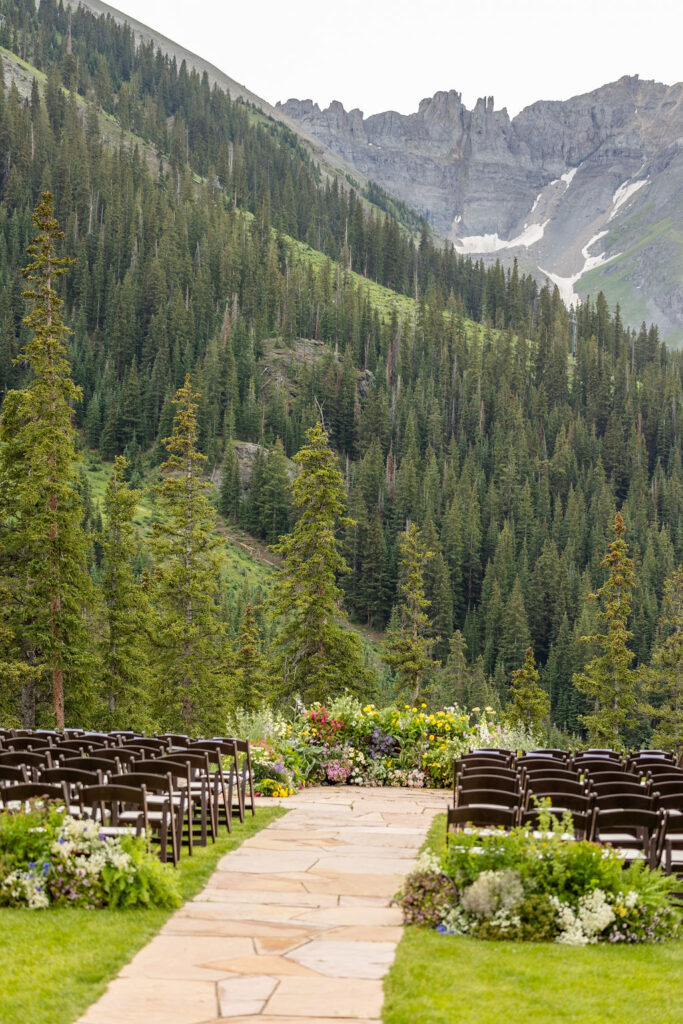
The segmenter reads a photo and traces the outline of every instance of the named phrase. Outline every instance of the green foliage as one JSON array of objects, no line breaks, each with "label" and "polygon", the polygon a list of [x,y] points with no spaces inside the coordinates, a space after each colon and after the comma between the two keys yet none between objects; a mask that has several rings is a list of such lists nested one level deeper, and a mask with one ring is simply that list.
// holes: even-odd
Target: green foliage
[{"label": "green foliage", "polygon": [[124,480],[128,464],[122,456],[117,456],[104,496],[105,527],[102,534],[103,570],[101,589],[104,602],[105,632],[103,643],[101,681],[108,728],[144,728],[149,722],[150,678],[149,607],[147,594],[134,578],[133,565],[139,552],[133,524],[141,491],[131,490]]},{"label": "green foliage", "polygon": [[654,721],[653,743],[668,749],[672,748],[680,753],[683,749],[683,567],[679,567],[664,583],[663,613],[660,619],[661,640],[654,651],[650,667],[644,673],[644,681],[648,702],[645,709]]},{"label": "green foliage", "polygon": [[423,566],[434,553],[424,549],[418,527],[413,523],[399,538],[401,557],[399,563],[399,593],[401,600],[399,624],[389,627],[384,661],[396,671],[398,691],[405,693],[414,703],[419,700],[426,675],[439,664],[431,656],[434,644],[438,639],[428,635],[429,618],[426,611],[430,604],[424,593]]},{"label": "green foliage", "polygon": [[336,580],[337,576],[347,570],[336,534],[337,525],[348,526],[349,520],[343,514],[345,507],[343,480],[320,422],[306,432],[307,443],[294,457],[301,470],[292,485],[293,504],[299,513],[293,528],[272,550],[282,557],[282,571],[275,583],[272,595],[272,615],[279,618],[282,624],[275,640],[276,664],[282,680],[280,692],[286,694],[298,692],[307,700],[321,699],[345,688],[361,690],[369,681],[363,662],[359,639],[339,623],[343,597]]},{"label": "green foliage", "polygon": [[526,652],[524,665],[512,675],[510,691],[510,702],[506,710],[506,714],[510,722],[514,725],[518,724],[533,732],[538,732],[550,709],[550,702],[546,692],[539,686],[539,674],[536,668],[533,650],[530,646]]},{"label": "green foliage", "polygon": [[[3,634],[15,679],[22,678],[22,715],[35,722],[36,710],[59,727],[64,727],[65,709],[78,706],[85,720],[92,695],[84,680],[92,665],[88,618],[93,597],[86,565],[86,539],[81,528],[82,508],[76,485],[75,442],[71,405],[82,394],[71,378],[65,341],[68,331],[62,316],[63,303],[56,291],[57,280],[66,273],[73,260],[58,256],[56,247],[63,234],[53,214],[53,196],[45,191],[32,216],[39,233],[27,249],[32,261],[22,271],[32,286],[23,293],[33,308],[22,321],[30,336],[19,357],[31,367],[31,377],[25,389],[6,394],[0,421],[0,523],[2,531],[2,587],[7,602],[3,607]],[[46,711],[48,675],[51,686],[51,715]]]},{"label": "green foliage", "polygon": [[171,436],[166,442],[168,456],[161,468],[163,479],[156,496],[157,521],[153,523],[152,551],[155,559],[154,582],[154,637],[158,683],[156,689],[155,718],[168,729],[184,729],[187,733],[214,734],[222,730],[227,711],[229,659],[225,626],[220,617],[218,605],[219,561],[214,526],[214,513],[206,494],[207,486],[201,475],[201,468],[206,459],[197,449],[196,393],[192,390],[189,374],[175,396],[177,411]]},{"label": "green foliage", "polygon": [[628,549],[624,539],[625,528],[622,513],[616,513],[613,528],[616,538],[609,546],[609,552],[602,561],[601,566],[609,569],[608,580],[590,599],[604,598],[604,607],[598,618],[607,626],[607,632],[582,638],[584,642],[600,645],[603,653],[594,657],[582,673],[574,676],[574,685],[582,692],[595,700],[595,711],[581,717],[588,730],[590,743],[598,744],[605,743],[619,745],[622,741],[622,732],[635,706],[633,673],[630,666],[634,656],[627,646],[633,634],[626,626],[631,607],[631,592],[635,586],[633,562],[628,556]]}]

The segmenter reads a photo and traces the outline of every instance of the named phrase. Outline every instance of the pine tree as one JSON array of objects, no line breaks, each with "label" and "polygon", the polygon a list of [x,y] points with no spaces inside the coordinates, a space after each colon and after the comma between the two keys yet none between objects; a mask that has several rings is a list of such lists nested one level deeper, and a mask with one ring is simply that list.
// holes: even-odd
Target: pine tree
[{"label": "pine tree", "polygon": [[343,515],[346,503],[342,476],[328,442],[328,437],[319,422],[306,431],[307,442],[293,458],[301,470],[291,486],[294,507],[299,512],[294,528],[271,549],[282,557],[282,571],[275,584],[271,597],[272,615],[280,625],[275,644],[282,693],[298,692],[306,701],[327,699],[345,688],[361,690],[370,684],[359,639],[339,623],[342,606],[342,592],[337,583],[337,576],[347,571],[336,529],[350,525],[350,520]]},{"label": "pine tree", "polygon": [[530,732],[537,733],[550,710],[550,701],[547,694],[539,684],[539,674],[537,670],[532,647],[528,647],[526,653],[523,667],[513,673],[511,681],[510,696],[510,702],[506,710],[508,720],[513,724],[520,724]]},{"label": "pine tree", "polygon": [[102,532],[103,567],[102,590],[105,613],[105,635],[103,643],[101,682],[106,709],[105,721],[108,728],[143,728],[149,725],[149,607],[146,593],[135,580],[133,566],[138,550],[133,520],[141,492],[126,486],[125,475],[128,464],[124,457],[118,455],[103,498],[106,527]]},{"label": "pine tree", "polygon": [[603,598],[604,606],[597,618],[607,626],[607,632],[581,638],[584,642],[597,644],[603,652],[592,659],[581,673],[574,676],[573,681],[577,689],[595,701],[594,712],[580,716],[583,724],[587,727],[590,743],[610,743],[616,746],[622,743],[622,732],[635,708],[634,683],[633,673],[630,667],[633,656],[627,645],[633,634],[626,626],[631,606],[631,593],[635,586],[633,562],[628,556],[628,548],[624,539],[625,527],[621,513],[617,512],[612,527],[616,538],[609,546],[609,551],[601,563],[602,568],[610,568],[606,583],[590,599]]},{"label": "pine tree", "polygon": [[399,571],[400,623],[387,631],[386,648],[383,660],[396,671],[398,689],[408,695],[413,703],[419,700],[426,675],[439,664],[431,656],[434,645],[440,638],[428,636],[430,622],[426,610],[429,606],[424,589],[423,568],[426,561],[433,556],[431,552],[425,550],[416,524],[412,523],[407,531],[403,532],[399,537],[400,549]]},{"label": "pine tree", "polygon": [[192,390],[189,374],[175,396],[176,413],[171,437],[166,440],[167,459],[160,468],[164,479],[157,491],[156,502],[157,521],[153,523],[152,552],[156,562],[153,596],[156,620],[153,631],[155,641],[158,681],[156,707],[157,718],[166,728],[194,733],[220,732],[223,728],[228,705],[228,675],[229,663],[225,625],[219,617],[219,557],[214,529],[215,515],[207,495],[208,484],[203,480],[201,471],[206,459],[197,449],[196,393]]},{"label": "pine tree", "polygon": [[268,697],[270,685],[270,667],[260,648],[260,631],[255,620],[251,603],[247,603],[244,612],[240,635],[235,649],[233,679],[233,697],[235,705],[247,710],[253,710]]},{"label": "pine tree", "polygon": [[664,748],[672,747],[679,752],[683,752],[683,566],[679,566],[665,584],[660,629],[665,638],[655,648],[650,665],[644,674],[647,702],[645,710],[651,717],[654,724],[653,743]]},{"label": "pine tree", "polygon": [[[44,191],[32,217],[39,232],[27,250],[32,261],[22,271],[32,286],[23,295],[34,307],[22,321],[32,335],[19,357],[31,367],[32,379],[24,391],[7,393],[0,423],[0,519],[2,523],[2,570],[9,603],[4,606],[5,626],[13,637],[14,653],[12,658],[50,673],[52,686],[52,721],[58,729],[65,726],[65,705],[87,721],[86,691],[78,688],[92,664],[87,618],[92,593],[86,563],[86,541],[81,525],[83,513],[78,492],[71,406],[82,394],[73,381],[64,343],[68,332],[56,286],[73,261],[57,255],[57,243],[64,236],[53,214],[53,196]],[[25,725],[34,725],[35,701],[42,702],[38,674],[24,684],[29,690],[23,696]]]}]

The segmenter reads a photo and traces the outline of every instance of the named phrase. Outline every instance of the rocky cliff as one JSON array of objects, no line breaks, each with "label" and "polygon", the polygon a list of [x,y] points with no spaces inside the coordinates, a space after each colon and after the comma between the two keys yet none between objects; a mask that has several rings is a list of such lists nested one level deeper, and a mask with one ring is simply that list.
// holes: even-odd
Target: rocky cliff
[{"label": "rocky cliff", "polygon": [[438,233],[452,241],[460,252],[511,261],[515,255],[523,268],[556,281],[566,301],[603,289],[612,303],[620,302],[625,320],[636,323],[644,319],[658,321],[665,337],[674,343],[683,340],[683,83],[671,86],[627,76],[590,93],[561,102],[538,101],[510,119],[505,109],[495,110],[493,98],[482,99],[469,111],[456,91],[442,92],[422,101],[416,114],[402,115],[391,111],[365,118],[360,110],[346,111],[339,101],[322,110],[309,100],[290,100],[277,108],[345,160],[426,215]]}]

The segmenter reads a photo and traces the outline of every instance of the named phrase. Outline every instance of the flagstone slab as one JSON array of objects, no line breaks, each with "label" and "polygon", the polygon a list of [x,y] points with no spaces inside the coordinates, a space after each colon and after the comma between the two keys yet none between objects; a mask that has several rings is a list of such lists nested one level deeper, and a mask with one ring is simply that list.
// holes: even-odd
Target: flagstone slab
[{"label": "flagstone slab", "polygon": [[274,976],[316,976],[316,971],[303,964],[280,955],[259,954],[250,956],[240,957],[229,960],[219,960],[209,965],[216,970],[221,972],[223,979],[228,971],[243,975],[248,975],[252,974]]},{"label": "flagstone slab", "polygon": [[[261,905],[271,905],[301,907],[313,907],[336,906],[341,898],[335,894],[329,893],[310,893],[302,892],[259,892],[258,898]],[[213,887],[212,880],[207,887],[195,898],[199,902],[214,902],[237,903],[248,905],[253,905],[255,897],[254,891],[244,890],[233,891],[228,888]]]},{"label": "flagstone slab", "polygon": [[321,931],[316,937],[316,941],[332,941],[387,942],[398,943],[402,937],[403,929],[399,926],[373,926],[357,925],[355,926],[340,926],[329,930]]},{"label": "flagstone slab", "polygon": [[82,1017],[78,1024],[202,1024],[206,1021],[215,1019],[219,1015],[215,982],[175,981],[167,979],[116,978],[101,998]]},{"label": "flagstone slab", "polygon": [[[284,953],[298,947],[308,940],[308,936],[303,936],[296,939],[279,936],[265,936],[261,937],[254,937],[253,941],[255,949],[258,954]],[[321,933],[324,935],[329,933]]]},{"label": "flagstone slab", "polygon": [[[260,875],[235,871],[231,872],[220,872],[216,871],[208,882],[212,888],[224,888],[232,890],[239,890],[265,892],[305,892],[303,881],[291,876],[274,874]],[[308,878],[307,874],[302,874],[302,879]]]},{"label": "flagstone slab", "polygon": [[266,1002],[278,985],[278,979],[265,975],[246,975],[219,982],[217,988],[219,1011],[219,1015],[226,1019],[251,1014],[259,1014],[264,1007]]},{"label": "flagstone slab", "polygon": [[396,874],[401,877],[410,870],[414,858],[382,857],[373,858],[360,856],[352,857],[339,854],[329,854],[319,858],[314,867],[322,872],[338,871],[347,874],[383,874],[384,872]]},{"label": "flagstone slab", "polygon": [[304,883],[309,892],[335,892],[341,895],[380,895],[391,899],[400,887],[404,874],[400,872],[396,872],[384,874],[355,871],[351,872],[334,871],[328,867],[312,869],[308,874]]},{"label": "flagstone slab", "polygon": [[217,871],[231,872],[236,871],[240,872],[264,874],[275,873],[279,874],[291,872],[306,872],[315,864],[318,858],[317,854],[307,851],[294,850],[286,851],[256,850],[243,850],[239,848],[221,859],[217,866]]},{"label": "flagstone slab", "polygon": [[312,941],[287,954],[284,959],[290,959],[320,974],[333,978],[366,979],[381,979],[388,970],[394,958],[396,943],[330,940],[325,942]]},{"label": "flagstone slab", "polygon": [[162,930],[163,934],[198,934],[222,937],[278,938],[292,942],[299,941],[309,937],[312,931],[312,926],[304,926],[291,927],[272,922],[261,922],[246,920],[214,920],[203,918],[186,917],[181,919],[177,919],[173,925],[169,921]]},{"label": "flagstone slab", "polygon": [[251,954],[253,947],[249,937],[222,938],[199,936],[178,936],[163,934],[155,937],[150,943],[137,953],[131,962],[122,968],[119,976],[123,978],[143,978],[216,981],[223,977],[225,972],[205,965],[204,961],[220,958],[231,958]]},{"label": "flagstone slab", "polygon": [[297,922],[334,926],[345,925],[366,925],[370,926],[393,925],[401,925],[402,915],[398,908],[386,907],[336,907],[334,908],[322,908],[302,913],[297,919]]},{"label": "flagstone slab", "polygon": [[213,920],[246,920],[270,922],[287,922],[301,914],[301,908],[256,903],[246,904],[233,904],[225,902],[208,902],[197,900],[189,903],[177,913],[179,917],[189,917]]},{"label": "flagstone slab", "polygon": [[321,978],[295,978],[287,977],[282,979],[268,1003],[268,1013],[274,1018],[285,1015],[307,1018],[359,1018],[379,1019],[383,1000],[382,984],[381,980]]}]

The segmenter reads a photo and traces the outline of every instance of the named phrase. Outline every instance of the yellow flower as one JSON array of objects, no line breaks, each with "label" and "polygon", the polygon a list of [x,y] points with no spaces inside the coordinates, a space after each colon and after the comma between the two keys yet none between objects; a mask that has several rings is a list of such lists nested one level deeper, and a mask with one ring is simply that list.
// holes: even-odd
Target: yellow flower
[{"label": "yellow flower", "polygon": [[429,740],[433,742],[434,740],[434,735],[432,734],[429,735]]},{"label": "yellow flower", "polygon": [[425,708],[427,707],[426,703],[422,703],[421,706],[421,708]]},{"label": "yellow flower", "polygon": [[411,711],[413,712],[411,713],[416,713],[418,709],[416,707],[412,707]]}]

